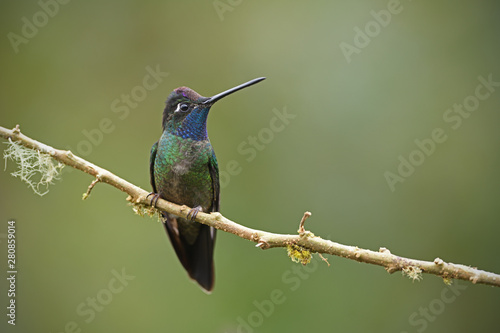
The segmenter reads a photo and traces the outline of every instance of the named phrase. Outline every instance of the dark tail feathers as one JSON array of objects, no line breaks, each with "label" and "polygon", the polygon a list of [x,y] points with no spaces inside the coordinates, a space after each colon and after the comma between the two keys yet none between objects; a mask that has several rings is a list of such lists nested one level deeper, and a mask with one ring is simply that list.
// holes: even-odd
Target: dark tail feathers
[{"label": "dark tail feathers", "polygon": [[214,274],[213,253],[215,242],[215,238],[216,230],[206,225],[200,224],[200,230],[195,242],[190,245],[178,231],[177,217],[168,214],[164,214],[164,225],[178,257],[190,277],[197,282],[204,291],[208,293],[212,291],[214,284]]}]

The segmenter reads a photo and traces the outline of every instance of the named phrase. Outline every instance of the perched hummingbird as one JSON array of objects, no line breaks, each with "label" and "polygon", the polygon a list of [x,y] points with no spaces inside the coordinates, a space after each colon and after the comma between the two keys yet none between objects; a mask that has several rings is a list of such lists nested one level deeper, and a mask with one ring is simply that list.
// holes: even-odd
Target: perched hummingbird
[{"label": "perched hummingbird", "polygon": [[160,198],[181,205],[192,207],[186,219],[164,212],[162,217],[165,228],[178,257],[190,277],[194,280],[208,293],[213,289],[214,279],[213,252],[216,232],[214,228],[193,221],[198,212],[218,212],[220,205],[219,197],[220,191],[218,165],[214,151],[208,137],[206,124],[209,111],[213,104],[222,98],[239,90],[259,82],[266,78],[260,77],[211,97],[203,97],[188,87],[180,87],[176,89],[168,96],[162,122],[163,132],[159,140],[152,147],[150,155],[150,179],[153,190],[152,204]]}]

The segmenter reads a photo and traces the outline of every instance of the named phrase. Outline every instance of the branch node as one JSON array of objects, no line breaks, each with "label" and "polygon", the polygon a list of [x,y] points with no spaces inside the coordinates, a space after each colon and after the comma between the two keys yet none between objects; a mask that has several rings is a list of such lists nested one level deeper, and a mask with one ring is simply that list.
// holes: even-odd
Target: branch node
[{"label": "branch node", "polygon": [[361,257],[361,253],[359,248],[356,246],[354,251],[355,253],[355,258],[359,259]]},{"label": "branch node", "polygon": [[68,149],[65,153],[65,154],[69,159],[74,160],[74,154],[69,150]]},{"label": "branch node", "polygon": [[92,190],[97,183],[101,181],[99,180],[101,179],[97,178],[96,179],[92,181],[92,182],[88,187],[87,191],[82,196],[82,200],[84,200],[88,198],[89,197]]},{"label": "branch node", "polygon": [[478,282],[479,278],[479,276],[477,275],[473,275],[475,276],[472,276],[468,279],[474,284],[476,284]]},{"label": "branch node", "polygon": [[309,218],[312,214],[311,212],[307,211],[306,211],[303,216],[299,224],[298,234],[303,235],[305,233],[304,224],[306,219]]},{"label": "branch node", "polygon": [[185,212],[187,211],[189,213],[190,208],[188,206],[184,205],[183,205],[180,207],[180,211],[184,213]]},{"label": "branch node", "polygon": [[20,125],[18,124],[16,124],[15,128],[12,129],[14,130],[12,130],[14,134],[20,134]]},{"label": "branch node", "polygon": [[392,264],[386,267],[385,268],[386,271],[390,274],[391,274],[399,270],[399,269],[396,265]]},{"label": "branch node", "polygon": [[389,254],[391,254],[391,251],[388,249],[384,247],[380,247],[379,250],[380,253]]},{"label": "branch node", "polygon": [[221,213],[219,212],[213,212],[209,213],[213,216],[214,216],[215,220],[216,220],[220,222],[223,220],[223,217]]},{"label": "branch node", "polygon": [[266,241],[262,240],[260,241],[259,242],[259,243],[254,246],[257,247],[258,247],[264,250],[269,248],[270,247],[268,243]]},{"label": "branch node", "polygon": [[444,261],[438,257],[434,259],[434,264],[440,266],[444,265]]},{"label": "branch node", "polygon": [[261,242],[265,242],[265,240],[261,239],[260,235],[258,234],[260,233],[255,232],[251,234],[250,239],[251,241],[258,242],[256,243],[263,241]]}]

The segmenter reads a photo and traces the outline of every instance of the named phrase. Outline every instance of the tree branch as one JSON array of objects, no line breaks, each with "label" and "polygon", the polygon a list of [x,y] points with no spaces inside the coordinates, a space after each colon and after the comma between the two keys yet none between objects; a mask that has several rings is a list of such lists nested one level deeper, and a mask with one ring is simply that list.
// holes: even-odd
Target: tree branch
[{"label": "tree branch", "polygon": [[[433,274],[443,278],[446,283],[450,283],[452,279],[459,279],[481,284],[500,287],[500,275],[464,265],[449,263],[437,258],[432,262],[406,258],[391,254],[389,250],[382,248],[377,252],[341,244],[318,237],[304,229],[304,222],[312,213],[306,212],[300,222],[298,235],[277,234],[249,228],[236,223],[226,218],[219,213],[204,213],[200,212],[194,220],[256,243],[258,248],[265,249],[279,247],[286,247],[293,261],[301,261],[304,265],[309,262],[312,253],[335,255],[360,262],[382,266],[390,273],[401,271],[413,279],[421,279],[421,273]],[[135,205],[150,208],[150,201],[147,197],[149,193],[137,186],[119,177],[107,170],[97,166],[75,155],[71,151],[59,150],[32,139],[21,133],[18,126],[11,130],[0,127],[0,136],[28,148],[50,156],[54,159],[71,167],[87,173],[96,178],[91,184],[83,198],[87,198],[96,183],[103,182],[115,187],[128,195],[127,200]],[[190,208],[159,199],[156,205],[157,209],[164,211],[186,218]]]}]

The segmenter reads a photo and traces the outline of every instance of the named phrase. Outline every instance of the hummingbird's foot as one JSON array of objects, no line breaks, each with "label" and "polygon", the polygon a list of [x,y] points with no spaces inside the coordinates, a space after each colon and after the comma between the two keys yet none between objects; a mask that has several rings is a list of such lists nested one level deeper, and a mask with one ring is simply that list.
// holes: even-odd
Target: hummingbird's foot
[{"label": "hummingbird's foot", "polygon": [[192,221],[194,221],[197,215],[201,210],[202,212],[202,208],[201,206],[197,206],[189,211],[186,217]]},{"label": "hummingbird's foot", "polygon": [[160,195],[156,193],[152,192],[150,193],[146,196],[146,200],[149,196],[152,196],[150,203],[153,208],[157,208],[156,207],[157,202],[160,197]]}]

